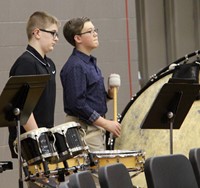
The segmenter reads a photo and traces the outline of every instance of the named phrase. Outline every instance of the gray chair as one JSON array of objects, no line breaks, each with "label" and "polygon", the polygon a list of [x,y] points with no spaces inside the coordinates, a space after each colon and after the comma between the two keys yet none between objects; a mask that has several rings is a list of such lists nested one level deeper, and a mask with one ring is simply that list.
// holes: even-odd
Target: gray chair
[{"label": "gray chair", "polygon": [[116,164],[107,165],[107,166],[100,167],[98,171],[99,181],[101,188],[133,188],[133,184],[132,183],[131,178],[127,169],[124,164],[120,163],[116,163]]},{"label": "gray chair", "polygon": [[189,153],[189,159],[192,165],[194,172],[199,188],[200,188],[200,148],[194,148],[190,150]]},{"label": "gray chair", "polygon": [[93,178],[91,172],[87,171],[82,171],[75,173],[69,176],[69,180],[68,184],[67,184],[69,188],[96,188],[96,186]]},{"label": "gray chair", "polygon": [[69,188],[69,184],[68,186],[69,182],[65,181],[66,182],[61,182],[58,187],[59,188]]},{"label": "gray chair", "polygon": [[188,158],[187,159],[184,155],[178,154],[174,154],[176,155],[171,155],[157,156],[146,159],[145,163],[144,168],[145,175],[148,188],[198,188],[193,169],[191,164]]}]

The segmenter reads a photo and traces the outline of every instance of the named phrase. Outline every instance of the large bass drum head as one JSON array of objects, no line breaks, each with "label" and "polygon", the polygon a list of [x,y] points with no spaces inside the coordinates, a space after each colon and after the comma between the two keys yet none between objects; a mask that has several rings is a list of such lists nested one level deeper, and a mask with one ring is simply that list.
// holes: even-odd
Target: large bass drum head
[{"label": "large bass drum head", "polygon": [[[170,154],[170,130],[160,129],[141,129],[141,125],[149,111],[158,93],[164,84],[172,77],[172,73],[167,73],[167,74],[156,80],[144,88],[139,92],[138,96],[132,98],[127,106],[123,115],[121,118],[121,126],[122,124],[121,134],[120,138],[116,138],[115,143],[114,149],[119,150],[143,150],[145,153],[145,158],[151,157],[153,156]],[[183,122],[180,129],[173,129],[173,153],[180,153],[188,156],[190,148],[200,147],[200,101],[196,100],[193,104]],[[145,182],[144,174],[138,176],[132,180],[137,184],[137,180],[140,187],[146,187]],[[144,176],[141,178],[139,177]]]}]

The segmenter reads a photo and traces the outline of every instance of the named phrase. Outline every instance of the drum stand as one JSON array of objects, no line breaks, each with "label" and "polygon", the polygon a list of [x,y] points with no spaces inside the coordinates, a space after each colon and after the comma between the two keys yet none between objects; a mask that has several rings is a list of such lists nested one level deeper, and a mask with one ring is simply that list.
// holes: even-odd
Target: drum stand
[{"label": "drum stand", "polygon": [[200,86],[199,84],[187,83],[183,82],[186,80],[182,80],[184,81],[180,83],[166,83],[161,89],[153,103],[142,125],[141,126],[142,129],[170,129],[170,154],[173,154],[173,129],[179,129],[193,103],[199,92]]},{"label": "drum stand", "polygon": [[13,163],[10,161],[0,161],[0,173],[1,173],[6,170],[10,170],[13,169]]},{"label": "drum stand", "polygon": [[26,124],[26,123],[29,118],[39,99],[50,77],[49,75],[35,75],[31,76],[16,76],[10,77],[3,90],[0,97],[0,127],[18,126],[17,127],[18,132],[17,136],[18,146],[17,151],[18,149],[19,174],[19,188],[23,188],[22,170],[21,151],[20,130],[20,126]]}]

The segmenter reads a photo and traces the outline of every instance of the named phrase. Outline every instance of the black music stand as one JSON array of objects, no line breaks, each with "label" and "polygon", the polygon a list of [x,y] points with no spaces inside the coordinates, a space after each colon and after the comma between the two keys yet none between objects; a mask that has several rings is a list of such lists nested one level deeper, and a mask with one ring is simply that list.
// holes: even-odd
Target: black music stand
[{"label": "black music stand", "polygon": [[199,92],[200,86],[199,84],[183,83],[166,83],[161,89],[151,107],[148,114],[147,115],[141,126],[141,129],[170,129],[170,154],[173,154],[173,129],[179,129],[193,103]]},{"label": "black music stand", "polygon": [[1,94],[0,99],[0,127],[17,126],[18,132],[17,138],[18,146],[18,152],[19,172],[19,188],[23,188],[22,172],[21,159],[21,153],[20,130],[20,125],[24,125],[27,121],[32,112],[36,105],[50,77],[50,75],[30,75],[26,76],[16,76],[10,77],[5,86]]}]

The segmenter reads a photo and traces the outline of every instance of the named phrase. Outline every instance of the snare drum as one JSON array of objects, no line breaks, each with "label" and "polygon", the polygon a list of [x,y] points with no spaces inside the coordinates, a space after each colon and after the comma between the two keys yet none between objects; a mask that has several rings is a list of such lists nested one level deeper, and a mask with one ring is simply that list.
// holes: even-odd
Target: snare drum
[{"label": "snare drum", "polygon": [[21,145],[22,158],[26,161],[28,165],[38,164],[45,160],[49,162],[53,160],[54,156],[55,158],[57,157],[57,153],[50,142],[49,137],[49,130],[46,128],[37,128],[39,129],[32,130],[20,135]]},{"label": "snare drum", "polygon": [[97,164],[97,168],[111,164],[118,163],[123,163],[126,167],[128,169],[131,171],[142,171],[144,166],[145,157],[144,152],[140,151],[121,150],[106,150],[104,151],[99,151],[93,152],[91,153],[96,164]]},{"label": "snare drum", "polygon": [[62,161],[73,157],[81,153],[84,149],[84,143],[83,143],[79,134],[78,129],[80,126],[81,125],[74,122],[68,122],[54,127],[50,129],[50,130],[55,137],[56,139],[55,143],[55,147],[59,155],[60,161]]}]

